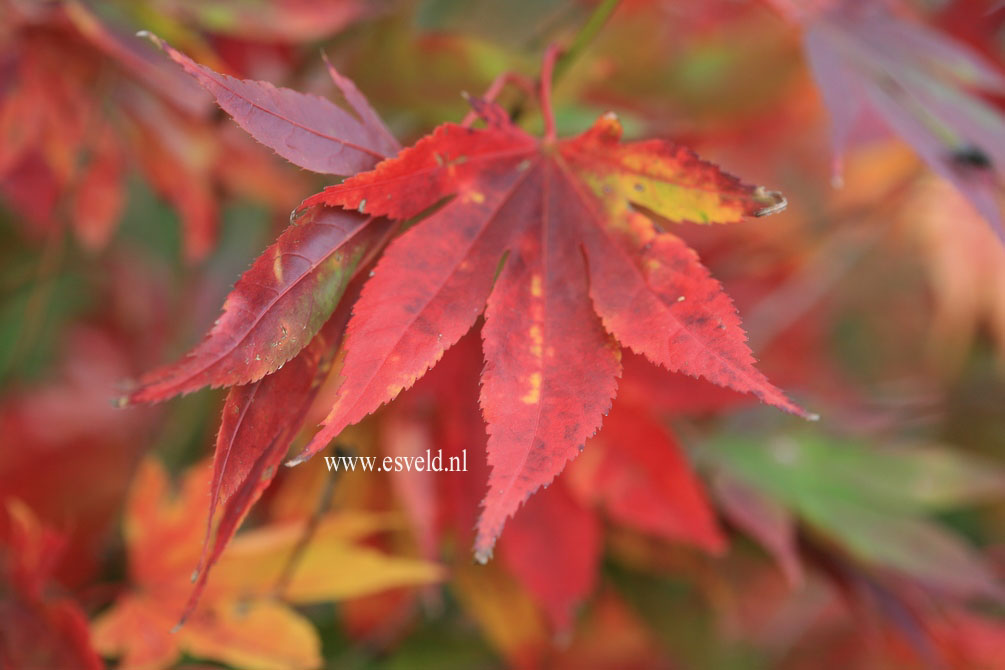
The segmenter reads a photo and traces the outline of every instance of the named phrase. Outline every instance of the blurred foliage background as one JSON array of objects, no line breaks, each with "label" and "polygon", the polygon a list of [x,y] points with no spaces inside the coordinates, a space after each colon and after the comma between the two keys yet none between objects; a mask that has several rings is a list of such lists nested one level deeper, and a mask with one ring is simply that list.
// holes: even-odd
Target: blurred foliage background
[{"label": "blurred foliage background", "polygon": [[[350,537],[387,563],[371,564],[338,549],[314,577],[319,593],[284,599],[263,590],[261,608],[282,600],[307,628],[244,628],[245,639],[170,637],[162,656],[132,650],[117,667],[195,667],[468,668],[493,667],[797,669],[802,668],[1005,668],[1001,577],[1005,568],[1005,411],[1005,250],[979,213],[876,117],[859,124],[846,157],[843,188],[833,188],[829,116],[804,56],[801,29],[777,4],[753,1],[395,0],[214,0],[0,1],[0,496],[5,502],[0,658],[12,668],[91,667],[94,646],[108,662],[125,652],[108,639],[108,613],[125,593],[143,591],[141,540],[121,530],[131,514],[153,528],[174,528],[175,512],[143,517],[137,482],[156,481],[159,461],[175,479],[197,477],[212,446],[222,394],[209,390],[155,407],[117,410],[110,401],[142,372],[184,353],[210,325],[234,280],[288,223],[290,211],[326,180],[293,167],[242,133],[199,87],[135,32],[146,29],[219,72],[334,97],[320,53],[356,82],[404,145],[467,113],[463,92],[480,93],[505,69],[535,77],[544,46],[587,38],[555,86],[559,134],[579,133],[604,111],[616,110],[631,138],[658,136],[681,141],[732,173],[786,193],[790,207],[780,215],[728,227],[681,226],[681,232],[736,300],[762,370],[823,418],[814,425],[733,399],[641,382],[618,403],[643,406],[696,469],[726,544],[717,552],[682,534],[647,528],[632,505],[599,488],[589,453],[619,450],[617,435],[600,435],[562,479],[574,509],[596,506],[597,547],[550,547],[538,572],[505,557],[476,567],[463,541],[424,541],[432,493],[386,475],[354,473],[336,479],[328,518],[349,519],[367,527]],[[921,0],[899,10],[978,54],[1000,74],[1005,54],[1005,7],[989,0]],[[247,524],[257,533],[313,516],[332,479],[317,459],[280,475]],[[360,454],[385,452],[400,427],[389,407],[343,438]],[[449,398],[417,387],[409,415],[459,425]],[[539,112],[512,90],[500,99],[528,129],[541,130]],[[135,625],[162,639],[178,614],[164,597],[162,618]],[[292,651],[252,650],[254,637],[287,634]],[[321,589],[326,572],[374,580],[363,591],[340,583]],[[428,475],[425,487],[479,487],[456,474]],[[548,591],[575,570],[586,571],[569,594]],[[521,542],[531,542],[538,513],[528,505]],[[568,604],[575,615],[566,627],[551,614]],[[1000,115],[1005,92],[981,98]],[[474,403],[477,379],[456,373]],[[248,581],[276,579],[248,568]]]}]

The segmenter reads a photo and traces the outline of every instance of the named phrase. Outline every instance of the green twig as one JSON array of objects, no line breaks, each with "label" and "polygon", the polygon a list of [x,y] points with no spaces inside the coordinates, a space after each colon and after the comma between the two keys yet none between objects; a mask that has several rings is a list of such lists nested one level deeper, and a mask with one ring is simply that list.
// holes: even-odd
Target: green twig
[{"label": "green twig", "polygon": [[617,7],[620,0],[604,0],[597,7],[575,37],[571,45],[564,52],[556,63],[553,78],[553,85],[557,84],[564,74],[589,46],[593,42]]},{"label": "green twig", "polygon": [[[322,520],[331,506],[335,491],[336,475],[326,477],[315,508],[305,524],[302,532],[298,539],[275,584],[273,590],[274,595],[277,599],[281,599],[289,586],[302,558],[308,547],[315,537]],[[349,450],[336,445],[336,458],[344,457],[351,453]]]},{"label": "green twig", "polygon": [[[595,39],[617,7],[621,0],[604,0],[596,8],[573,39],[572,44],[561,55],[556,63],[552,77],[552,87],[556,86],[565,73],[590,45]],[[526,96],[522,98],[510,108],[510,115],[515,123],[526,110]]]}]

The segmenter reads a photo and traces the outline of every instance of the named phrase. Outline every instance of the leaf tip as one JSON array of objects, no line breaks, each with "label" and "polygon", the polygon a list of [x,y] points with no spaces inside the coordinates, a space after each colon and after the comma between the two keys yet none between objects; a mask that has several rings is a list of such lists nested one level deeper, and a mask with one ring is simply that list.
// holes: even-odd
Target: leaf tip
[{"label": "leaf tip", "polygon": [[283,465],[290,468],[295,467],[299,465],[308,460],[309,456],[302,453],[289,459],[284,462]]},{"label": "leaf tip", "polygon": [[754,192],[754,197],[759,203],[765,205],[752,214],[756,217],[761,217],[777,213],[783,211],[787,206],[787,199],[779,191],[771,191],[762,186],[758,186]]},{"label": "leaf tip", "polygon": [[147,30],[140,30],[135,33],[136,38],[147,39],[160,49],[165,49],[165,44],[163,40],[153,33]]}]

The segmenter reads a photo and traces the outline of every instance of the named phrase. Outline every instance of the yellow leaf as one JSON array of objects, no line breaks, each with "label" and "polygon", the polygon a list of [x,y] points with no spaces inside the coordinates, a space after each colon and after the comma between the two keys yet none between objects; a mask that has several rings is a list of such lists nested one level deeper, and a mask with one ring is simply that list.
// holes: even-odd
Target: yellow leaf
[{"label": "yellow leaf", "polygon": [[[320,602],[360,596],[396,587],[431,583],[442,579],[442,569],[435,564],[422,560],[391,556],[374,549],[355,543],[362,537],[398,525],[392,516],[355,513],[326,519],[319,525],[315,535],[301,556],[282,595],[286,600],[299,603]],[[225,554],[214,577],[215,587],[239,592],[243,588],[265,595],[278,582],[302,533],[303,523],[294,523],[259,530],[238,537]]]},{"label": "yellow leaf", "polygon": [[482,629],[486,639],[516,667],[533,667],[548,644],[548,629],[542,614],[529,595],[514,579],[504,572],[494,563],[479,565],[465,563],[456,567],[454,575],[454,590],[460,602]]},{"label": "yellow leaf", "polygon": [[[426,561],[391,556],[359,543],[368,536],[400,526],[397,516],[385,514],[339,514],[323,520],[295,563],[288,581],[284,575],[292,556],[300,550],[306,522],[297,521],[267,526],[237,536],[220,561],[198,607],[177,633],[172,633],[192,588],[190,577],[200,554],[207,512],[210,470],[201,464],[187,471],[178,492],[173,494],[167,474],[155,459],[142,463],[135,478],[125,516],[125,531],[133,588],[91,624],[95,647],[104,655],[120,657],[120,670],[157,670],[172,666],[182,653],[218,661],[247,670],[301,670],[320,666],[320,642],[311,622],[282,602],[316,603],[369,594],[392,588],[434,582],[443,578],[440,566]],[[284,581],[283,593],[275,594],[275,588]]]},{"label": "yellow leaf", "polygon": [[281,603],[259,600],[247,605],[236,602],[215,608],[212,621],[200,620],[200,625],[187,625],[181,629],[182,645],[192,656],[212,658],[245,670],[279,670],[316,668],[321,665],[320,642],[310,621]]}]

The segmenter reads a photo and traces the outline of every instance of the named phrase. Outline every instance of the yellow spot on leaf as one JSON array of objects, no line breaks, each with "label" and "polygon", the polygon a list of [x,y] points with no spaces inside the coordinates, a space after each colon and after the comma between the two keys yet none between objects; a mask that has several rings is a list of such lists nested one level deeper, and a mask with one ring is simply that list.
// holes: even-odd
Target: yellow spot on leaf
[{"label": "yellow spot on leaf", "polygon": [[530,351],[531,355],[540,358],[543,352],[543,339],[542,330],[539,325],[532,325],[529,330],[530,340],[531,340]]},{"label": "yellow spot on leaf", "polygon": [[542,293],[542,283],[540,275],[536,274],[532,276],[531,281],[530,292],[533,297],[541,297]]},{"label": "yellow spot on leaf", "polygon": [[539,402],[540,398],[540,392],[542,380],[542,376],[540,372],[535,372],[530,375],[529,380],[530,387],[525,395],[521,397],[521,401],[526,404],[535,404]]},{"label": "yellow spot on leaf", "polygon": [[273,264],[273,273],[276,278],[277,282],[282,283],[283,279],[283,273],[282,256],[281,252],[277,249]]}]

